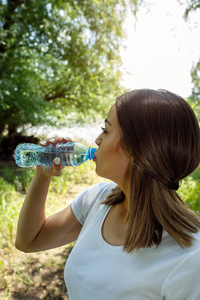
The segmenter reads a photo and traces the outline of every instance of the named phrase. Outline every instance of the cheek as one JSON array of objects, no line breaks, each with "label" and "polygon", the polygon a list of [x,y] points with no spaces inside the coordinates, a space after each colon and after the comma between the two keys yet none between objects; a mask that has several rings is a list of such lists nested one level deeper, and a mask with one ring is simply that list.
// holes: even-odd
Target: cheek
[{"label": "cheek", "polygon": [[119,160],[121,164],[121,167],[125,174],[126,173],[128,174],[131,173],[131,158],[127,152],[128,151],[123,150],[120,146],[119,152],[120,156]]},{"label": "cheek", "polygon": [[126,175],[127,174],[128,176],[131,172],[131,167],[130,160],[126,158],[123,158],[121,164],[121,169],[123,170],[123,174]]}]

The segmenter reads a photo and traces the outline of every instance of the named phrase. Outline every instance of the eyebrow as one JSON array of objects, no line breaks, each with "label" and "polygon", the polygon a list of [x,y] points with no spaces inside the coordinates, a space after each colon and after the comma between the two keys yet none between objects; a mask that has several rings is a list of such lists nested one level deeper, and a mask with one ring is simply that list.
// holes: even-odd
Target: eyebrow
[{"label": "eyebrow", "polygon": [[105,119],[105,123],[107,123],[111,126],[112,126],[110,122],[109,122],[107,118]]}]

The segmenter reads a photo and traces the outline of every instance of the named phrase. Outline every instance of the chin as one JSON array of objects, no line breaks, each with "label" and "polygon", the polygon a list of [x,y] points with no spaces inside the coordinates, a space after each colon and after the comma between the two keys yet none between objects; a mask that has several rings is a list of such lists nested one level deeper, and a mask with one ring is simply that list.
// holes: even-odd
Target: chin
[{"label": "chin", "polygon": [[104,173],[99,170],[98,169],[96,166],[96,170],[95,170],[97,175],[100,177],[105,178],[107,178]]}]

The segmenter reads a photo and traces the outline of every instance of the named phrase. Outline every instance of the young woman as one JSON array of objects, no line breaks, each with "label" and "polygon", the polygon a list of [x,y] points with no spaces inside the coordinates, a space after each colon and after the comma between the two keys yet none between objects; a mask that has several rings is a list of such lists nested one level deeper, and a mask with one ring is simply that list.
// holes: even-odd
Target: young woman
[{"label": "young woman", "polygon": [[[20,214],[16,242],[16,247],[24,252],[40,251],[67,244],[73,241],[77,241],[66,263],[64,274],[70,300],[143,300],[147,299],[156,300],[200,300],[200,219],[186,207],[176,192],[179,186],[179,181],[197,168],[200,160],[200,131],[198,123],[190,106],[180,97],[170,92],[163,90],[151,90],[145,89],[129,92],[119,97],[108,113],[102,133],[96,138],[96,143],[99,147],[95,153],[96,172],[99,176],[110,179],[112,183],[104,183],[91,187],[73,201],[70,206],[58,213],[46,219],[45,214],[45,202],[51,177],[61,175],[62,167],[59,158],[54,159],[53,167],[37,167]],[[70,139],[55,138],[42,141],[43,146],[62,141],[70,141]]]}]

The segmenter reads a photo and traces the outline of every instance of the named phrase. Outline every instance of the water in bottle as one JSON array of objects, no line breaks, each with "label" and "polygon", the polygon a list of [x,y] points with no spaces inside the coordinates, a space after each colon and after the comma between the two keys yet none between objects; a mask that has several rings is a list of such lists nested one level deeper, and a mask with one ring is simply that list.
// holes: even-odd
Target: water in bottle
[{"label": "water in bottle", "polygon": [[17,146],[14,152],[14,158],[17,165],[21,167],[30,167],[38,165],[51,166],[55,157],[59,157],[61,160],[62,166],[73,166],[75,167],[80,165],[89,159],[91,160],[94,158],[94,154],[97,148],[89,148],[78,142],[61,142],[56,144],[50,144],[45,147],[31,143],[27,143],[21,144]]}]

